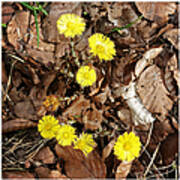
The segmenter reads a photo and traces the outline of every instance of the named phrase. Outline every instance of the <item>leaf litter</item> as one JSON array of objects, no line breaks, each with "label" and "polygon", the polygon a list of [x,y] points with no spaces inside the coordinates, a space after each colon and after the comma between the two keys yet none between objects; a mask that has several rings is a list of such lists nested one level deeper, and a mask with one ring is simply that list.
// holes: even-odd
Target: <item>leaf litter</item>
[{"label": "leaf litter", "polygon": [[[106,178],[140,178],[149,177],[174,178],[177,170],[178,136],[178,108],[179,96],[178,92],[180,72],[178,68],[178,13],[177,3],[173,2],[158,3],[138,2],[84,2],[68,3],[58,2],[40,3],[48,13],[47,17],[39,12],[37,19],[39,30],[39,46],[37,46],[37,40],[36,21],[33,13],[20,4],[3,2],[2,7],[3,22],[7,27],[2,29],[3,43],[2,53],[3,57],[2,66],[3,99],[2,104],[3,131],[2,156],[2,169],[4,178]],[[93,134],[97,146],[86,158],[80,150],[74,150],[72,146],[62,147],[53,140],[43,140],[37,130],[38,120],[49,113],[54,114],[60,123],[71,124],[76,127],[78,133],[85,131]],[[77,56],[80,63],[89,62],[89,55],[88,38],[94,33],[102,33],[114,41],[117,53],[113,61],[100,63],[95,56],[91,62],[97,73],[97,81],[93,86],[82,89],[76,82],[75,78],[78,67]],[[117,159],[113,154],[113,146],[118,136],[126,131],[133,131],[139,136],[142,143],[142,151],[139,157],[132,162],[126,163]],[[56,22],[61,14],[74,13],[84,18],[86,23],[86,29],[82,36],[75,37],[73,53],[70,44],[70,40],[59,34],[56,28]],[[55,95],[58,99],[59,105],[55,112],[50,112],[42,105],[48,95]],[[30,2],[32,6],[37,5]]]}]

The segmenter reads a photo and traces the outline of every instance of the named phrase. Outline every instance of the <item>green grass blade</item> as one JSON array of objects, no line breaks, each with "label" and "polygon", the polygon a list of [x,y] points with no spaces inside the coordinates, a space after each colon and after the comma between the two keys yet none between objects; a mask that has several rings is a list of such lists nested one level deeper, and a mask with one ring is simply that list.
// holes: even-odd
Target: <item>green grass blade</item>
[{"label": "green grass blade", "polygon": [[37,37],[37,45],[39,49],[39,30],[37,17],[37,13],[35,9],[34,10],[34,14],[36,27]]},{"label": "green grass blade", "polygon": [[5,27],[6,29],[7,25],[3,23],[1,25],[4,29]]},{"label": "green grass blade", "polygon": [[29,9],[33,11],[34,9],[34,7],[29,5],[28,3],[24,2],[20,2],[22,5]]}]

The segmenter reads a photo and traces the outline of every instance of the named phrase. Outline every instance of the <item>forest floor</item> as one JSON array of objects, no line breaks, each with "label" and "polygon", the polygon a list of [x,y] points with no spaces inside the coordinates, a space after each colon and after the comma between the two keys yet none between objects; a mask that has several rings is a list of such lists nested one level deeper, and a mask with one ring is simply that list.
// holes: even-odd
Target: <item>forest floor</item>
[{"label": "forest floor", "polygon": [[[161,3],[125,2],[89,2],[64,3],[60,2],[40,3],[29,3],[30,8],[20,2],[2,2],[2,9],[2,143],[2,172],[4,178],[118,178],[148,178],[164,179],[169,178],[178,179],[178,110],[179,98],[178,89],[180,85],[180,72],[178,68],[178,14],[178,3],[172,2]],[[54,115],[60,124],[68,124],[76,128],[77,134],[84,132],[92,134],[96,145],[93,151],[86,156],[71,146],[60,146],[55,139],[44,139],[38,131],[37,126],[40,119],[46,115]],[[119,135],[132,131],[140,138],[141,148],[139,156],[129,163],[117,159],[113,152],[113,146]],[[72,40],[57,32],[56,23],[61,14],[73,13],[83,17],[87,27],[81,36],[77,36],[73,39],[74,51],[71,46]],[[115,43],[116,53],[112,61],[101,61],[96,57],[92,57],[89,51],[88,38],[95,33],[101,33],[111,39]],[[83,88],[76,82],[76,75],[78,68],[86,63],[95,69],[97,76],[97,80],[92,86]],[[58,99],[59,103],[55,110],[51,107],[45,107],[44,102],[47,98],[52,96]]]}]

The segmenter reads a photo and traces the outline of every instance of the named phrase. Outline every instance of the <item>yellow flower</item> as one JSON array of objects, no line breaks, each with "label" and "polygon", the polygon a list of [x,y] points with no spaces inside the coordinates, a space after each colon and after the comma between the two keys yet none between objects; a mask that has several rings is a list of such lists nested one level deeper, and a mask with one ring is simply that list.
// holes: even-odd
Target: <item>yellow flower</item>
[{"label": "yellow flower", "polygon": [[38,126],[38,130],[43,138],[51,139],[52,138],[56,136],[56,134],[60,127],[58,120],[53,116],[49,115],[45,116],[42,116],[44,117],[40,120],[39,121]]},{"label": "yellow flower", "polygon": [[58,99],[59,98],[54,95],[49,95],[51,96],[47,96],[45,102],[44,100],[43,104],[48,111],[56,111],[60,104],[60,103]]},{"label": "yellow flower", "polygon": [[76,75],[76,79],[79,84],[83,87],[87,86],[91,86],[96,80],[96,71],[92,68],[89,66],[81,66],[78,71]]},{"label": "yellow flower", "polygon": [[132,132],[129,133],[129,135],[126,131],[124,134],[119,136],[116,143],[115,142],[114,149],[114,153],[117,157],[119,160],[126,161],[132,161],[134,158],[139,156],[139,154],[141,147],[141,143],[139,139],[139,137],[138,137]]},{"label": "yellow flower", "polygon": [[107,37],[102,34],[98,33],[97,33],[93,35],[88,39],[89,42],[90,52],[93,53],[94,56],[98,56],[100,60],[104,60],[103,59],[107,61],[110,60],[112,60],[114,55],[116,55],[116,52],[114,42],[110,40],[111,39]]},{"label": "yellow flower", "polygon": [[85,155],[86,156],[93,150],[96,145],[95,140],[94,142],[92,135],[90,135],[92,134],[82,133],[80,137],[75,141],[74,145],[74,149],[80,149]]},{"label": "yellow flower", "polygon": [[59,144],[63,146],[67,146],[72,144],[75,140],[77,137],[75,134],[75,128],[69,125],[62,125],[58,132],[57,133],[56,138]]},{"label": "yellow flower", "polygon": [[64,14],[62,15],[61,15],[57,21],[57,28],[60,34],[64,34],[66,38],[67,37],[71,37],[74,38],[74,36],[79,35],[81,35],[85,29],[85,23],[83,19],[84,18],[82,18],[75,14]]}]

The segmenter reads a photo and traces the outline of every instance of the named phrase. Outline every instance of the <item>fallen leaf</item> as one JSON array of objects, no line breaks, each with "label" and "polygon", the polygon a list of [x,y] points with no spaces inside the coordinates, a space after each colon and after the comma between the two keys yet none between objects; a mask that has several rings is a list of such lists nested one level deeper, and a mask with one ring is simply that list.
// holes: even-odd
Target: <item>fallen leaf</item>
[{"label": "fallen leaf", "polygon": [[152,21],[154,21],[159,24],[166,23],[168,20],[168,15],[173,14],[177,8],[176,3],[172,2],[137,2],[135,3],[138,9],[143,15],[146,18]]},{"label": "fallen leaf", "polygon": [[175,156],[178,154],[178,133],[173,133],[175,134],[170,134],[162,143],[160,149],[160,151],[162,155],[163,164],[167,166],[168,165],[174,161],[175,160]]},{"label": "fallen leaf", "polygon": [[20,179],[21,178],[25,179],[32,178],[30,179],[35,179],[34,175],[31,173],[27,171],[22,172],[24,171],[4,171],[2,174],[3,178],[14,179]]},{"label": "fallen leaf", "polygon": [[34,122],[26,119],[17,119],[19,118],[16,119],[7,121],[3,123],[2,128],[2,132],[5,133],[11,132],[13,131],[25,129],[35,127],[37,126],[37,123]]},{"label": "fallen leaf", "polygon": [[74,101],[71,105],[67,108],[66,109],[63,113],[63,116],[66,117],[77,116],[81,116],[84,111],[85,113],[86,109],[88,109],[90,106],[90,100],[85,99],[83,95],[80,96],[75,100]]},{"label": "fallen leaf", "polygon": [[134,10],[132,8],[130,4],[122,2],[115,2],[111,4],[107,3],[106,2],[106,6],[108,13],[108,19],[112,22],[113,22],[114,25],[120,27],[124,26],[136,20],[138,17]]},{"label": "fallen leaf", "polygon": [[138,81],[137,86],[137,91],[144,105],[150,112],[155,113],[160,113],[163,115],[167,115],[169,110],[171,110],[173,103],[173,102],[169,97],[169,93],[165,87],[163,83],[163,80],[161,76],[161,70],[155,65],[151,65],[142,73]]},{"label": "fallen leaf", "polygon": [[36,174],[37,172],[38,178],[48,178],[51,170],[50,169],[46,167],[41,166],[36,168],[35,169]]},{"label": "fallen leaf", "polygon": [[54,164],[55,162],[55,157],[53,153],[47,145],[46,147],[44,147],[41,149],[40,150],[33,158],[34,160],[41,161],[45,164]]},{"label": "fallen leaf", "polygon": [[71,178],[105,178],[106,176],[106,167],[105,165],[97,153],[98,152],[92,151],[86,158],[84,155],[80,150],[76,150],[71,147],[73,146],[69,146],[63,147],[57,144],[55,148],[57,154],[59,158],[62,158],[65,162],[65,171],[67,176]]},{"label": "fallen leaf", "polygon": [[61,173],[57,170],[51,170],[49,175],[48,178],[53,179],[61,178],[62,180],[62,178],[65,179],[71,179]]},{"label": "fallen leaf", "polygon": [[29,100],[24,100],[26,101],[18,102],[14,107],[14,112],[18,118],[23,118],[35,120],[37,119],[36,112],[36,111],[31,101]]},{"label": "fallen leaf", "polygon": [[168,30],[168,31],[164,33],[163,37],[167,39],[169,41],[170,41],[173,46],[177,49],[179,49],[180,44],[179,43],[178,39],[179,29],[172,29]]},{"label": "fallen leaf", "polygon": [[6,2],[7,3],[2,3],[2,23],[7,24],[8,24],[8,23],[11,19],[14,12],[15,11],[11,4]]},{"label": "fallen leaf", "polygon": [[128,162],[124,161],[122,161],[117,168],[115,175],[115,179],[126,179],[126,178],[129,173],[131,169],[132,163],[132,161]]},{"label": "fallen leaf", "polygon": [[26,42],[26,36],[25,36],[27,33],[29,23],[30,11],[18,11],[20,12],[16,12],[12,19],[9,23],[7,27],[7,35],[9,43],[13,45],[16,51],[21,51],[22,49],[22,45],[20,43],[21,39],[22,40]]},{"label": "fallen leaf", "polygon": [[115,139],[115,138],[111,140],[104,148],[102,152],[102,159],[103,161],[110,155],[112,151],[116,140]]},{"label": "fallen leaf", "polygon": [[101,123],[103,119],[102,114],[102,110],[98,110],[94,104],[91,104],[91,108],[87,110],[87,111],[83,113],[82,117],[82,121],[84,124],[85,129],[88,129],[95,130],[101,127]]}]

